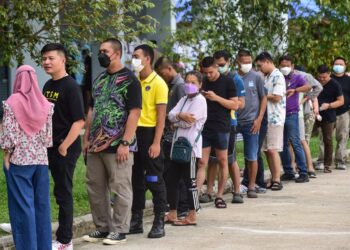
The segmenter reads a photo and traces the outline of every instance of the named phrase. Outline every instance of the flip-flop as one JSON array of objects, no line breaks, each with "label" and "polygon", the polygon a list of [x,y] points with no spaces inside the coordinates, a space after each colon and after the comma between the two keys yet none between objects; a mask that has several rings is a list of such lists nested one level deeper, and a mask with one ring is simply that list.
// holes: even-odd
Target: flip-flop
[{"label": "flip-flop", "polygon": [[221,198],[219,197],[215,199],[214,203],[216,208],[226,208],[227,206],[226,202]]}]

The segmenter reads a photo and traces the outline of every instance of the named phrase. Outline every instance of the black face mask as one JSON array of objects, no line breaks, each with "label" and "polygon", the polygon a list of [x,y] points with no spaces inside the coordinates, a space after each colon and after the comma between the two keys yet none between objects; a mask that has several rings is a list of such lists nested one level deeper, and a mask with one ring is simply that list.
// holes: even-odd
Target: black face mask
[{"label": "black face mask", "polygon": [[99,62],[101,67],[107,68],[110,65],[111,61],[109,57],[109,56],[104,53],[100,53],[102,54],[99,54],[98,59]]}]

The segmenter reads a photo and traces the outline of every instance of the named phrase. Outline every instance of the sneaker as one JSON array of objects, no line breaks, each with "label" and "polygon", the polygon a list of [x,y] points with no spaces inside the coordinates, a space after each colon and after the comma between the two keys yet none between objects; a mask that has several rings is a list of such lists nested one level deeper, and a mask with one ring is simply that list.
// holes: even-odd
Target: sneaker
[{"label": "sneaker", "polygon": [[110,232],[107,237],[101,242],[106,245],[115,245],[121,243],[125,243],[126,241],[126,237],[124,233]]},{"label": "sneaker", "polygon": [[258,198],[258,196],[255,190],[248,190],[247,195],[248,198]]},{"label": "sneaker", "polygon": [[257,185],[255,185],[255,189],[256,193],[266,193],[267,189],[259,186]]},{"label": "sneaker", "polygon": [[280,177],[281,181],[288,181],[295,180],[295,175],[293,174],[288,174],[284,173],[281,177],[281,179]]},{"label": "sneaker", "polygon": [[309,178],[307,174],[301,174],[296,180],[295,178],[295,182],[298,183],[302,183],[309,182]]},{"label": "sneaker", "polygon": [[244,203],[243,196],[243,195],[237,193],[233,193],[233,198],[231,202],[232,203]]},{"label": "sneaker", "polygon": [[69,243],[65,244],[61,243],[58,241],[54,241],[52,244],[52,250],[73,250],[73,244],[71,240]]},{"label": "sneaker", "polygon": [[213,201],[213,199],[211,195],[207,193],[203,193],[205,194],[200,195],[199,200],[200,203],[208,203]]},{"label": "sneaker", "polygon": [[9,223],[1,223],[0,225],[0,229],[8,233],[12,233],[12,231],[11,224]]},{"label": "sneaker", "polygon": [[316,172],[310,171],[308,173],[309,178],[317,178],[316,174],[314,173]]},{"label": "sneaker", "polygon": [[316,170],[324,170],[324,163],[320,162],[316,164],[315,169]]},{"label": "sneaker", "polygon": [[346,170],[346,165],[341,163],[340,163],[336,164],[336,165],[335,169],[340,170]]},{"label": "sneaker", "polygon": [[95,243],[99,241],[100,240],[105,239],[108,235],[110,233],[106,232],[101,232],[97,230],[93,232],[88,235],[84,235],[82,238],[83,240],[88,242]]},{"label": "sneaker", "polygon": [[248,188],[248,187],[242,184],[240,184],[240,193],[243,194],[247,194]]}]

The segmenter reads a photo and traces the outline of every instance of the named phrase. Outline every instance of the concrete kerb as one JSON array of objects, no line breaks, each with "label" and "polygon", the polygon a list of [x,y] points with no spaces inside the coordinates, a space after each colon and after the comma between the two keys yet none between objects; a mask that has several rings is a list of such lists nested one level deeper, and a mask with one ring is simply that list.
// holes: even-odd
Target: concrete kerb
[{"label": "concrete kerb", "polygon": [[[81,237],[86,234],[96,229],[92,219],[91,213],[83,216],[75,217],[73,223],[73,236],[75,239]],[[7,235],[0,238],[0,250],[15,250],[15,247],[13,241],[12,235]],[[153,205],[152,201],[148,200],[146,202],[146,207],[144,211],[144,216],[149,217],[153,215]],[[228,179],[225,189],[225,194],[232,193],[232,181]],[[53,239],[55,238],[54,235],[58,226],[58,222],[52,224],[53,235]],[[213,203],[207,203],[205,204],[201,204],[202,208],[213,206]],[[233,197],[225,195],[224,199],[227,201]]]}]

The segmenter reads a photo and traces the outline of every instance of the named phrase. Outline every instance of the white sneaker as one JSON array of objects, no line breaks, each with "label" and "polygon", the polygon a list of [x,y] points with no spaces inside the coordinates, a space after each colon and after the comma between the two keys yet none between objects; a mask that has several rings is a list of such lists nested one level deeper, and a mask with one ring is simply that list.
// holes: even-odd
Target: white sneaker
[{"label": "white sneaker", "polygon": [[346,170],[346,165],[341,163],[336,164],[336,167],[335,168],[339,170]]},{"label": "white sneaker", "polygon": [[324,170],[324,163],[320,162],[316,164],[315,169],[318,170]]},{"label": "white sneaker", "polygon": [[1,223],[0,225],[0,229],[8,233],[12,233],[12,231],[11,224],[9,223]]},{"label": "white sneaker", "polygon": [[52,244],[52,250],[73,250],[73,243],[71,240],[69,243],[65,244],[63,244],[58,241],[54,241]]},{"label": "white sneaker", "polygon": [[240,184],[240,193],[242,194],[246,194],[248,190],[248,187],[244,186],[246,185]]}]

